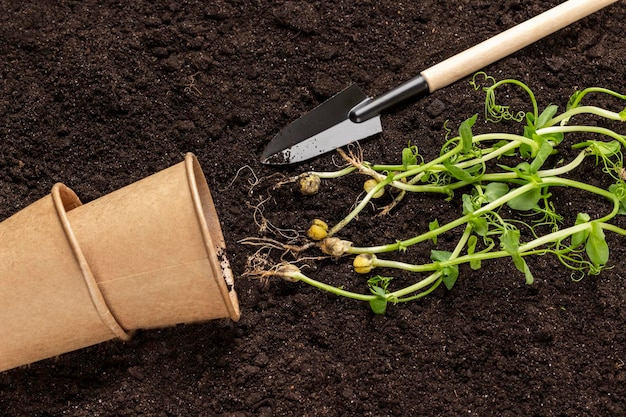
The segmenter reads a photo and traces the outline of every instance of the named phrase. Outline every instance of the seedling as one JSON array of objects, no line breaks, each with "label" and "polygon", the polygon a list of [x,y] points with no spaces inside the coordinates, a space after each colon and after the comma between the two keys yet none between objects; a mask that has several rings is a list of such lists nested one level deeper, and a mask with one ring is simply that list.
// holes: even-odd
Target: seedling
[{"label": "seedling", "polygon": [[[348,214],[331,228],[319,218],[311,223],[313,230],[309,234],[314,242],[303,243],[300,250],[291,250],[295,258],[261,270],[248,271],[253,275],[276,276],[308,284],[336,295],[368,302],[375,314],[383,314],[389,305],[416,300],[429,294],[443,284],[448,291],[453,288],[460,274],[460,265],[467,264],[473,270],[480,269],[485,261],[507,258],[524,277],[527,284],[533,284],[534,276],[526,260],[530,256],[552,255],[578,279],[599,273],[608,266],[610,249],[605,237],[606,232],[626,235],[626,231],[611,222],[616,216],[626,213],[626,184],[624,176],[623,148],[626,144],[626,137],[602,125],[604,120],[626,121],[626,110],[615,112],[596,106],[582,104],[590,94],[609,96],[613,99],[626,100],[626,96],[607,89],[591,88],[575,92],[562,114],[554,104],[540,112],[535,96],[529,87],[520,81],[510,79],[497,81],[481,72],[471,82],[479,90],[478,78],[483,77],[489,85],[485,88],[485,120],[495,123],[508,121],[507,125],[520,125],[519,132],[473,134],[478,115],[474,115],[461,123],[456,136],[447,138],[438,156],[428,160],[421,155],[417,146],[409,144],[402,152],[400,163],[383,165],[366,162],[360,154],[338,151],[348,165],[339,171],[305,173],[282,182],[314,183],[316,188],[333,179],[349,175],[365,176],[364,192]],[[427,230],[417,231],[413,237],[373,246],[358,246],[358,236],[350,240],[339,237],[344,228],[364,213],[365,208],[388,190],[394,197],[392,203],[380,210],[383,215],[406,203],[406,195],[431,193],[448,200],[459,199],[461,209],[453,219],[443,222],[436,218],[431,219]],[[297,266],[305,251],[319,250],[340,261],[351,258],[356,274],[376,274],[367,280],[368,292],[358,293],[310,278]],[[579,213],[574,223],[567,225],[556,209],[551,190],[557,187],[582,190],[591,198],[609,202],[607,212]],[[521,88],[533,111],[516,112],[498,103],[495,93],[505,86]],[[405,251],[418,244],[431,246],[430,262],[412,264],[386,258],[386,254]],[[606,189],[593,183],[569,178],[590,157],[596,165],[597,177],[605,177],[612,184]],[[405,270],[415,275],[414,282],[403,288],[393,288],[392,270]],[[553,164],[564,142],[578,153],[570,160]],[[444,233],[457,239],[451,250],[437,248],[438,242]],[[596,120],[595,124],[570,124],[583,114]],[[284,247],[295,248],[292,242]]]}]

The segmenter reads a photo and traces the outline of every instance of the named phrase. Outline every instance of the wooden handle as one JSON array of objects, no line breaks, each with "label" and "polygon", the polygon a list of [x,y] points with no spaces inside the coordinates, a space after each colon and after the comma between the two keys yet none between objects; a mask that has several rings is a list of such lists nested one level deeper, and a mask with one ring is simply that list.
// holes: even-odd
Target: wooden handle
[{"label": "wooden handle", "polygon": [[440,89],[501,59],[556,31],[617,1],[618,0],[569,0],[535,17],[501,33],[479,44],[425,70],[421,74],[427,82],[430,92]]}]

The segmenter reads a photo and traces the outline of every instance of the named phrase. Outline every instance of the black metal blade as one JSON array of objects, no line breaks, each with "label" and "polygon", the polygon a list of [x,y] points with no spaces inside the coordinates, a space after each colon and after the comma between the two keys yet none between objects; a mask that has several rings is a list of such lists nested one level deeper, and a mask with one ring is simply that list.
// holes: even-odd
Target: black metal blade
[{"label": "black metal blade", "polygon": [[[270,142],[265,149],[261,157],[262,163],[279,164],[286,164],[298,161],[291,159],[289,150],[293,147],[308,140],[314,140],[316,136],[328,130],[349,120],[349,112],[357,105],[368,99],[358,86],[351,85],[290,124],[278,133]],[[321,149],[318,145],[309,157],[312,157],[339,147],[328,145],[326,141]],[[355,137],[346,142],[345,137],[341,142],[349,143],[363,138],[363,132],[356,128]],[[371,127],[375,121],[369,124],[370,132],[367,136],[381,131]]]}]

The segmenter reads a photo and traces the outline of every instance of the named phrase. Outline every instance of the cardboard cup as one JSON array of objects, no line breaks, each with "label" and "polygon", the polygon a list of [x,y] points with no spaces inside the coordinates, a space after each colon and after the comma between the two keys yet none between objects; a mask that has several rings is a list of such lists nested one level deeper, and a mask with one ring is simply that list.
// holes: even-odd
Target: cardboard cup
[{"label": "cardboard cup", "polygon": [[50,194],[0,224],[0,355],[0,372],[9,369],[115,338],[128,339],[132,330],[223,318],[239,319],[240,313],[231,270],[224,252],[225,244],[218,218],[204,175],[194,155],[187,154],[185,161],[85,205],[64,185],[56,184]]},{"label": "cardboard cup", "polygon": [[67,210],[71,210],[81,204],[75,194],[66,187],[55,186],[52,193],[24,209],[0,224],[0,371],[8,369],[77,349],[116,337],[125,337],[126,333],[122,329],[109,327],[101,317],[101,312],[95,308],[81,268],[67,239],[61,218]]},{"label": "cardboard cup", "polygon": [[183,162],[68,212],[68,219],[110,310],[123,328],[132,329],[160,327],[189,322],[229,317],[236,321],[239,317],[239,310],[231,272],[224,252],[225,244],[218,218],[204,175],[194,155],[188,154]]}]

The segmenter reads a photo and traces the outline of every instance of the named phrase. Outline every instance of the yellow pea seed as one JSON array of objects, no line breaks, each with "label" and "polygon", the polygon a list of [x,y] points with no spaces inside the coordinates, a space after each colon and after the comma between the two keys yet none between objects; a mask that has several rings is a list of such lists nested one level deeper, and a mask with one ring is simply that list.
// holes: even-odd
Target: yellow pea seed
[{"label": "yellow pea seed", "polygon": [[326,238],[328,230],[328,225],[323,221],[319,219],[314,219],[311,223],[310,227],[307,231],[307,236],[313,240],[318,241],[322,240],[322,239]]},{"label": "yellow pea seed", "polygon": [[[378,181],[372,178],[365,181],[363,187],[365,191],[365,192],[369,193],[372,189],[378,185]],[[373,198],[379,198],[383,196],[384,194],[384,188],[382,188],[371,197]]]},{"label": "yellow pea seed", "polygon": [[324,253],[333,257],[340,257],[344,255],[348,249],[352,246],[352,242],[333,237],[324,239],[321,243],[320,248]]},{"label": "yellow pea seed", "polygon": [[354,271],[360,274],[364,274],[368,273],[375,268],[374,263],[376,259],[376,256],[372,254],[360,254],[356,256],[353,262]]},{"label": "yellow pea seed", "polygon": [[321,182],[320,176],[313,174],[308,174],[301,177],[299,181],[299,190],[301,194],[306,195],[313,195],[318,193]]},{"label": "yellow pea seed", "polygon": [[287,281],[292,282],[296,282],[299,280],[296,276],[300,273],[300,269],[296,266],[288,263],[284,263],[277,270],[274,275],[278,276]]}]

